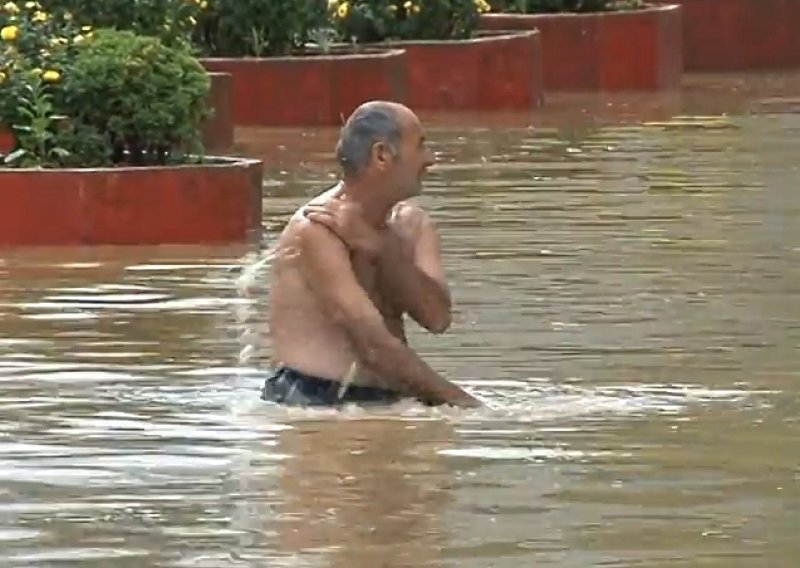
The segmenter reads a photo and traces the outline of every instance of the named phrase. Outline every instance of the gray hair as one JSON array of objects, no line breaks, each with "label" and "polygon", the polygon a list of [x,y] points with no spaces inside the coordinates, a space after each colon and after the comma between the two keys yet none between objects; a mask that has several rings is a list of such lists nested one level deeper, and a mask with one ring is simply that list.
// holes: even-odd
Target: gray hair
[{"label": "gray hair", "polygon": [[371,149],[375,143],[382,142],[386,144],[393,156],[398,156],[402,132],[402,128],[397,117],[396,111],[392,103],[375,101],[363,104],[354,111],[342,128],[339,140],[336,146],[336,158],[343,170],[345,176],[356,176],[369,164]]}]

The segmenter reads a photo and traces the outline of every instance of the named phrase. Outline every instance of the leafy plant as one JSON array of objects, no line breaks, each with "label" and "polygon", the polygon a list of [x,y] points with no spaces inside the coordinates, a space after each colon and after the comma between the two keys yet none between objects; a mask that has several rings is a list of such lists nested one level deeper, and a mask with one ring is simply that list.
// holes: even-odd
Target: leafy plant
[{"label": "leafy plant", "polygon": [[187,44],[201,14],[208,6],[208,0],[39,0],[46,10],[59,14],[70,14],[78,24],[136,32],[137,34],[157,37],[167,45]]},{"label": "leafy plant", "polygon": [[232,57],[254,56],[259,57],[288,55],[301,52],[307,44],[329,25],[327,10],[327,0],[211,0],[201,15],[193,36],[195,45],[204,54],[209,56]]},{"label": "leafy plant", "polygon": [[62,118],[55,115],[51,95],[47,92],[45,83],[39,72],[29,71],[29,78],[22,86],[17,106],[14,108],[21,119],[11,126],[19,141],[19,147],[4,158],[4,165],[27,167],[41,165],[41,162],[58,163],[66,159],[70,154],[68,150],[58,145],[58,125]]},{"label": "leafy plant", "polygon": [[47,82],[57,87],[64,67],[70,59],[77,45],[92,33],[88,27],[82,31],[74,25],[70,18],[51,14],[42,10],[40,5],[34,1],[18,5],[12,1],[0,6],[0,123],[12,123],[19,117],[16,113],[17,100],[23,95],[22,91],[34,75],[47,76]]},{"label": "leafy plant", "polygon": [[7,158],[7,166],[57,164],[67,159],[68,151],[60,142],[59,137],[65,130],[64,114],[55,111],[63,89],[62,78],[76,51],[93,34],[89,28],[79,28],[68,14],[53,14],[45,11],[38,2],[28,1],[23,3],[7,2],[0,6],[0,124],[10,129],[15,138],[15,149]]},{"label": "leafy plant", "polygon": [[4,165],[15,167],[82,167],[124,164],[142,165],[189,160],[188,154],[202,155],[201,124],[207,115],[208,75],[182,41],[170,48],[156,37],[138,35],[133,32],[108,29],[93,30],[62,9],[49,13],[39,3],[30,1],[20,5],[9,1],[0,7],[0,125],[14,133],[14,148],[3,160]]},{"label": "leafy plant", "polygon": [[492,8],[487,0],[329,0],[329,10],[336,30],[343,40],[357,42],[377,42],[387,40],[421,40],[471,38],[480,14],[488,11]]}]

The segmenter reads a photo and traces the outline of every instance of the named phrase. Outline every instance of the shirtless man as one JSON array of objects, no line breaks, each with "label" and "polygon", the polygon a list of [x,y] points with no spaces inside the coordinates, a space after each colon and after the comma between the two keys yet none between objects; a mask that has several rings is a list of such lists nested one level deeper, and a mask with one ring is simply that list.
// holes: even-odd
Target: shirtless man
[{"label": "shirtless man", "polygon": [[435,158],[426,146],[421,123],[411,110],[397,103],[371,101],[356,109],[343,127],[335,153],[344,173],[341,181],[296,211],[279,237],[272,266],[269,323],[276,373],[267,379],[262,390],[262,399],[292,405],[338,405],[342,403],[391,403],[407,396],[431,405],[448,404],[465,407],[480,406],[479,401],[432,370],[407,344],[403,319],[406,313],[430,332],[443,333],[451,323],[451,299],[440,260],[439,240],[435,225],[422,209],[406,200],[421,193],[423,176]]}]

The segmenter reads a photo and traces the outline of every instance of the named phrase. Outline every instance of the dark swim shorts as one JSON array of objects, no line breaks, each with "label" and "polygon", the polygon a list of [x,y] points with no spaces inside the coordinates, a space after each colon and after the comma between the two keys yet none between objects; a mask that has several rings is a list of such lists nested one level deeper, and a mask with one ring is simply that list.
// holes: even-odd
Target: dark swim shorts
[{"label": "dark swim shorts", "polygon": [[393,391],[377,387],[350,385],[346,388],[340,398],[341,383],[327,379],[308,375],[288,367],[280,367],[265,382],[261,390],[261,400],[292,406],[338,406],[346,404],[388,405],[399,401],[401,397]]}]

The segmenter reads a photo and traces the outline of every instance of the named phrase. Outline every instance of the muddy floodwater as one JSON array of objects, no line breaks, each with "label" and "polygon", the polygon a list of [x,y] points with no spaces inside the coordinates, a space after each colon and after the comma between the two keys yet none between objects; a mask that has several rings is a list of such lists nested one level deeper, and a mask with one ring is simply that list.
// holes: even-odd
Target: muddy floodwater
[{"label": "muddy floodwater", "polygon": [[454,325],[444,336],[430,336],[410,322],[410,342],[432,366],[485,399],[489,408],[469,411],[426,409],[409,404],[384,412],[289,411],[262,404],[256,394],[270,355],[265,326],[266,267],[257,263],[290,212],[335,179],[331,156],[336,131],[241,131],[238,150],[266,161],[263,243],[237,246],[3,250],[0,258],[0,565],[11,567],[325,567],[792,568],[800,565],[800,110],[800,77],[755,78],[692,79],[681,95],[616,98],[561,97],[531,116],[424,116],[437,161],[420,199],[440,226],[444,261],[455,301]]}]

